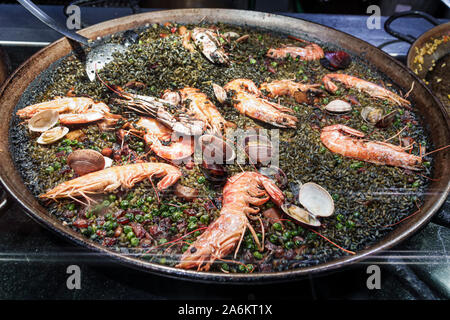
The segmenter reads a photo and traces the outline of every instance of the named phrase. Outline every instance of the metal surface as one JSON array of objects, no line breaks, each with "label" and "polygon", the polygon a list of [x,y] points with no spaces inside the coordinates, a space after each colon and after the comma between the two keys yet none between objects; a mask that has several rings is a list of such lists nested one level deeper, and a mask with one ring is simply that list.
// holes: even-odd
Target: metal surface
[{"label": "metal surface", "polygon": [[[410,96],[414,101],[418,113],[424,120],[425,127],[434,146],[438,147],[450,144],[449,118],[443,107],[427,88],[416,78],[412,72],[378,49],[363,41],[330,28],[301,20],[269,14],[234,10],[188,9],[146,13],[105,22],[80,31],[84,36],[91,37],[103,36],[151,23],[162,23],[168,21],[174,21],[178,23],[197,23],[206,17],[209,22],[219,21],[231,24],[253,26],[296,36],[314,39],[336,45],[361,57],[387,76],[405,91],[409,90],[414,81],[415,84]],[[57,218],[48,214],[26,188],[12,161],[8,144],[9,126],[3,126],[0,130],[0,177],[4,186],[35,220],[54,231],[58,234],[88,248],[92,249],[129,266],[161,275],[210,282],[235,282],[242,283],[255,282],[286,281],[304,276],[337,270],[350,265],[401,242],[425,225],[446,199],[450,186],[450,172],[449,163],[450,153],[448,149],[435,154],[435,165],[433,177],[440,177],[430,183],[421,212],[408,219],[381,241],[354,255],[345,257],[316,266],[284,272],[233,275],[220,273],[207,273],[178,269],[147,262],[119,254],[85,238],[80,234],[63,226]],[[34,79],[54,62],[69,53],[71,49],[68,39],[61,39],[36,54],[17,70],[0,90],[0,103],[4,109],[0,116],[0,123],[10,124],[13,111],[23,92]]]},{"label": "metal surface", "polygon": [[18,0],[18,2],[37,18],[51,28],[61,34],[79,43],[92,48],[91,49],[86,56],[86,62],[85,69],[90,81],[95,81],[95,71],[100,70],[108,63],[114,59],[113,55],[118,52],[121,53],[125,52],[126,48],[124,45],[111,43],[107,44],[96,44],[87,38],[62,26],[40,9],[30,0]]},{"label": "metal surface", "polygon": [[[445,35],[450,36],[450,22],[441,24],[437,19],[423,12],[417,11],[408,11],[395,14],[387,19],[384,25],[386,32],[401,40],[411,43],[411,45],[408,51],[406,62],[408,67],[412,70],[416,71],[420,79],[424,79],[429,69],[435,61],[437,61],[445,55],[450,53],[450,41],[442,42],[432,54],[427,54],[423,56],[423,62],[420,68],[417,62],[414,61],[420,48],[424,48],[427,43],[431,45],[434,39],[438,39]],[[393,30],[391,26],[392,22],[398,19],[407,16],[422,17],[435,26],[418,37],[414,37],[414,36]]]}]

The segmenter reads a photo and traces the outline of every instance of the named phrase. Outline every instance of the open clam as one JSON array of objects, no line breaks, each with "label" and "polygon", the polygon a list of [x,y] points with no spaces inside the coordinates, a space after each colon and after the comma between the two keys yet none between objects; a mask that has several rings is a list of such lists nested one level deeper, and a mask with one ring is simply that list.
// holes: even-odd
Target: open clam
[{"label": "open clam", "polygon": [[28,122],[28,127],[31,131],[36,132],[43,132],[48,130],[54,126],[58,121],[59,117],[59,113],[55,110],[44,110],[34,115]]},{"label": "open clam", "polygon": [[333,214],[334,210],[334,202],[331,196],[324,188],[317,184],[312,182],[309,182],[302,185],[299,191],[299,201],[302,206],[309,212],[315,216],[327,217]]},{"label": "open clam", "polygon": [[70,130],[66,127],[56,127],[54,128],[46,131],[41,134],[37,140],[38,144],[50,144],[59,140],[65,136],[69,131]]},{"label": "open clam", "polygon": [[86,149],[76,150],[69,155],[67,159],[67,164],[80,176],[84,175],[88,173],[101,170],[105,168],[105,157],[100,153],[94,150]]},{"label": "open clam", "polygon": [[381,120],[383,117],[383,110],[381,109],[368,106],[362,109],[361,114],[362,118],[367,122],[374,124]]},{"label": "open clam", "polygon": [[312,226],[317,227],[321,225],[320,221],[312,214],[307,211],[293,204],[289,203],[284,203],[281,207],[281,208],[287,215],[296,220],[304,224],[306,224]]}]

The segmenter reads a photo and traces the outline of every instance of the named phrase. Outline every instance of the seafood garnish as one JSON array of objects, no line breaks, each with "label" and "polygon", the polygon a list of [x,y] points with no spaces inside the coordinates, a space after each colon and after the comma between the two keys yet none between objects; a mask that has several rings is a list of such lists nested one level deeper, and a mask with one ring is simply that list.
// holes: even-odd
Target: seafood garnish
[{"label": "seafood garnish", "polygon": [[318,216],[327,217],[332,215],[334,211],[334,202],[331,196],[324,188],[317,184],[312,182],[307,182],[309,183],[302,184],[299,191],[299,197],[298,199],[300,203],[305,209],[316,217]]},{"label": "seafood garnish", "polygon": [[[358,138],[364,137],[364,133],[344,125],[338,124],[322,128],[321,140],[325,146],[333,152],[340,154],[346,157],[377,164],[394,166],[412,170],[420,170],[419,166],[422,162],[422,158],[418,156],[405,152],[404,149],[398,146],[384,142],[363,140]],[[358,137],[355,138],[350,136]]]},{"label": "seafood garnish", "polygon": [[93,201],[87,195],[94,194],[109,193],[121,187],[128,189],[132,188],[135,184],[145,179],[162,178],[157,185],[157,189],[161,191],[169,187],[178,181],[183,173],[176,167],[165,163],[137,163],[121,166],[117,166],[94,172],[85,175],[62,183],[38,197],[42,199],[51,199],[83,197],[89,201]]},{"label": "seafood garnish", "polygon": [[72,124],[82,124],[97,121],[104,118],[110,112],[110,108],[102,102],[96,103],[90,98],[82,97],[58,97],[56,99],[28,106],[22,109],[17,111],[17,114],[20,118],[25,119],[32,117],[39,112],[46,110],[56,110],[59,114],[59,120],[61,124],[69,125]]},{"label": "seafood garnish", "polygon": [[192,32],[191,36],[195,44],[203,54],[208,60],[215,64],[228,64],[229,60],[225,52],[217,39],[217,35],[215,34],[214,30],[202,28],[195,28]]},{"label": "seafood garnish", "polygon": [[233,93],[233,99],[235,100],[234,107],[241,113],[258,120],[283,128],[295,128],[298,120],[295,116],[287,114],[293,112],[291,109],[259,97],[261,94],[259,90],[253,82],[253,81],[246,79],[235,79],[224,86],[225,91]]},{"label": "seafood garnish", "polygon": [[256,172],[242,172],[230,178],[223,189],[223,203],[219,218],[209,225],[206,231],[201,235],[197,239],[183,254],[177,267],[187,269],[196,268],[207,272],[214,261],[223,257],[230,253],[236,246],[248,227],[252,233],[259,248],[261,248],[261,244],[253,228],[249,223],[246,215],[253,215],[259,213],[259,208],[252,208],[250,205],[259,206],[265,203],[271,199],[276,205],[281,206],[284,201],[284,196],[282,192],[275,184],[272,180]]},{"label": "seafood garnish", "polygon": [[176,118],[172,113],[168,111],[172,108],[179,111],[179,107],[166,100],[149,96],[145,96],[128,93],[123,91],[119,91],[119,94],[127,99],[115,99],[116,102],[123,104],[129,109],[139,113],[153,117],[176,132],[186,136],[191,135],[199,135],[203,133],[205,125],[202,121],[193,119],[186,114],[181,113],[180,112]]},{"label": "seafood garnish", "polygon": [[55,142],[63,138],[69,131],[70,130],[66,127],[55,127],[51,129],[44,132],[38,137],[37,142],[40,144],[50,144]]},{"label": "seafood garnish", "polygon": [[364,91],[371,96],[380,99],[385,99],[391,102],[408,108],[411,104],[409,101],[390,91],[371,82],[352,76],[345,74],[340,74],[336,73],[334,74],[328,74],[324,76],[322,80],[324,84],[326,89],[332,93],[336,92],[339,88],[332,81],[337,81],[342,83],[348,88],[354,88],[360,91]]},{"label": "seafood garnish", "polygon": [[268,92],[270,97],[274,97],[286,95],[293,97],[300,103],[304,102],[308,102],[308,95],[321,95],[325,92],[316,88],[320,87],[320,84],[313,84],[309,85],[300,83],[290,80],[277,80],[269,83],[264,83],[260,85],[260,90],[264,90]]},{"label": "seafood garnish", "polygon": [[324,53],[324,59],[323,57],[320,61],[322,65],[323,66],[328,69],[332,71],[335,71],[339,69],[343,69],[347,68],[350,64],[352,60],[350,56],[347,52],[343,51],[332,51]]},{"label": "seafood garnish", "polygon": [[70,154],[67,159],[67,164],[74,170],[77,175],[81,176],[86,174],[92,172],[104,169],[105,165],[105,157],[100,153],[94,150],[88,149],[79,149],[81,150],[76,150],[71,153]]},{"label": "seafood garnish", "polygon": [[[209,99],[206,94],[202,93],[199,89],[187,87],[178,91],[180,95],[182,103],[187,103],[188,112],[187,112],[188,116],[201,121],[206,124],[208,131],[218,135],[224,134],[227,128],[235,127],[235,125],[229,121],[225,120],[214,104]],[[163,98],[169,96],[173,93],[167,90]]]},{"label": "seafood garnish", "polygon": [[324,52],[322,48],[318,45],[301,39],[295,39],[301,42],[307,43],[307,45],[303,47],[291,46],[283,46],[279,48],[270,48],[266,55],[271,58],[279,59],[286,58],[288,55],[294,58],[300,57],[298,59],[307,61],[316,60],[320,59],[324,57]]},{"label": "seafood garnish", "polygon": [[[194,149],[193,140],[191,136],[176,137],[173,133],[172,130],[162,124],[153,118],[140,118],[136,125],[145,129],[144,138],[145,142],[149,145],[151,150],[160,157],[167,160],[181,160],[188,157],[194,153]],[[168,144],[163,142],[168,142],[173,138],[175,139]]]},{"label": "seafood garnish", "polygon": [[287,215],[296,220],[304,224],[312,226],[317,227],[321,225],[320,221],[312,214],[306,210],[295,205],[291,203],[284,203],[281,207],[281,208]]},{"label": "seafood garnish", "polygon": [[332,113],[343,113],[348,112],[352,110],[352,105],[347,102],[342,100],[336,99],[327,104],[324,108],[328,111]]},{"label": "seafood garnish", "polygon": [[30,131],[37,132],[43,132],[48,130],[54,126],[58,121],[59,117],[59,113],[55,110],[45,110],[35,114],[28,122],[28,127]]}]

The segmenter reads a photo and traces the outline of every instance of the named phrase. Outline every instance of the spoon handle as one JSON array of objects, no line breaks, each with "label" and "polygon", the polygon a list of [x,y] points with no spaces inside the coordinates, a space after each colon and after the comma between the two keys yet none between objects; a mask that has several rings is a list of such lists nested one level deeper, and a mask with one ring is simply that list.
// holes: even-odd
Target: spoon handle
[{"label": "spoon handle", "polygon": [[89,45],[88,41],[89,39],[78,34],[78,33],[71,31],[64,27],[58,24],[54,19],[49,16],[35,5],[32,1],[28,0],[18,0],[19,3],[32,14],[41,21],[54,30],[63,35],[75,41],[88,46]]}]

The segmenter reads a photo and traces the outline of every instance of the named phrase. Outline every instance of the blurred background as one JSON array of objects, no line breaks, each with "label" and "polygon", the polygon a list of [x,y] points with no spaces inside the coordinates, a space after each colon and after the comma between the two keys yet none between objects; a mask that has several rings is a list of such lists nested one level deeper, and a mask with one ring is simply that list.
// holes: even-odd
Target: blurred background
[{"label": "blurred background", "polygon": [[[52,5],[62,5],[75,4],[81,6],[108,7],[131,7],[138,11],[141,8],[192,8],[199,7],[244,9],[271,12],[314,13],[349,14],[366,14],[366,10],[369,5],[380,5],[382,15],[387,16],[391,15],[396,12],[411,10],[418,10],[426,12],[438,18],[450,18],[450,10],[447,4],[450,0],[347,0],[279,0],[275,1],[271,0],[132,0],[128,1],[124,0],[75,0],[71,1],[63,0],[36,0],[35,4]],[[0,3],[14,3],[17,1],[11,0],[0,0]]]}]

